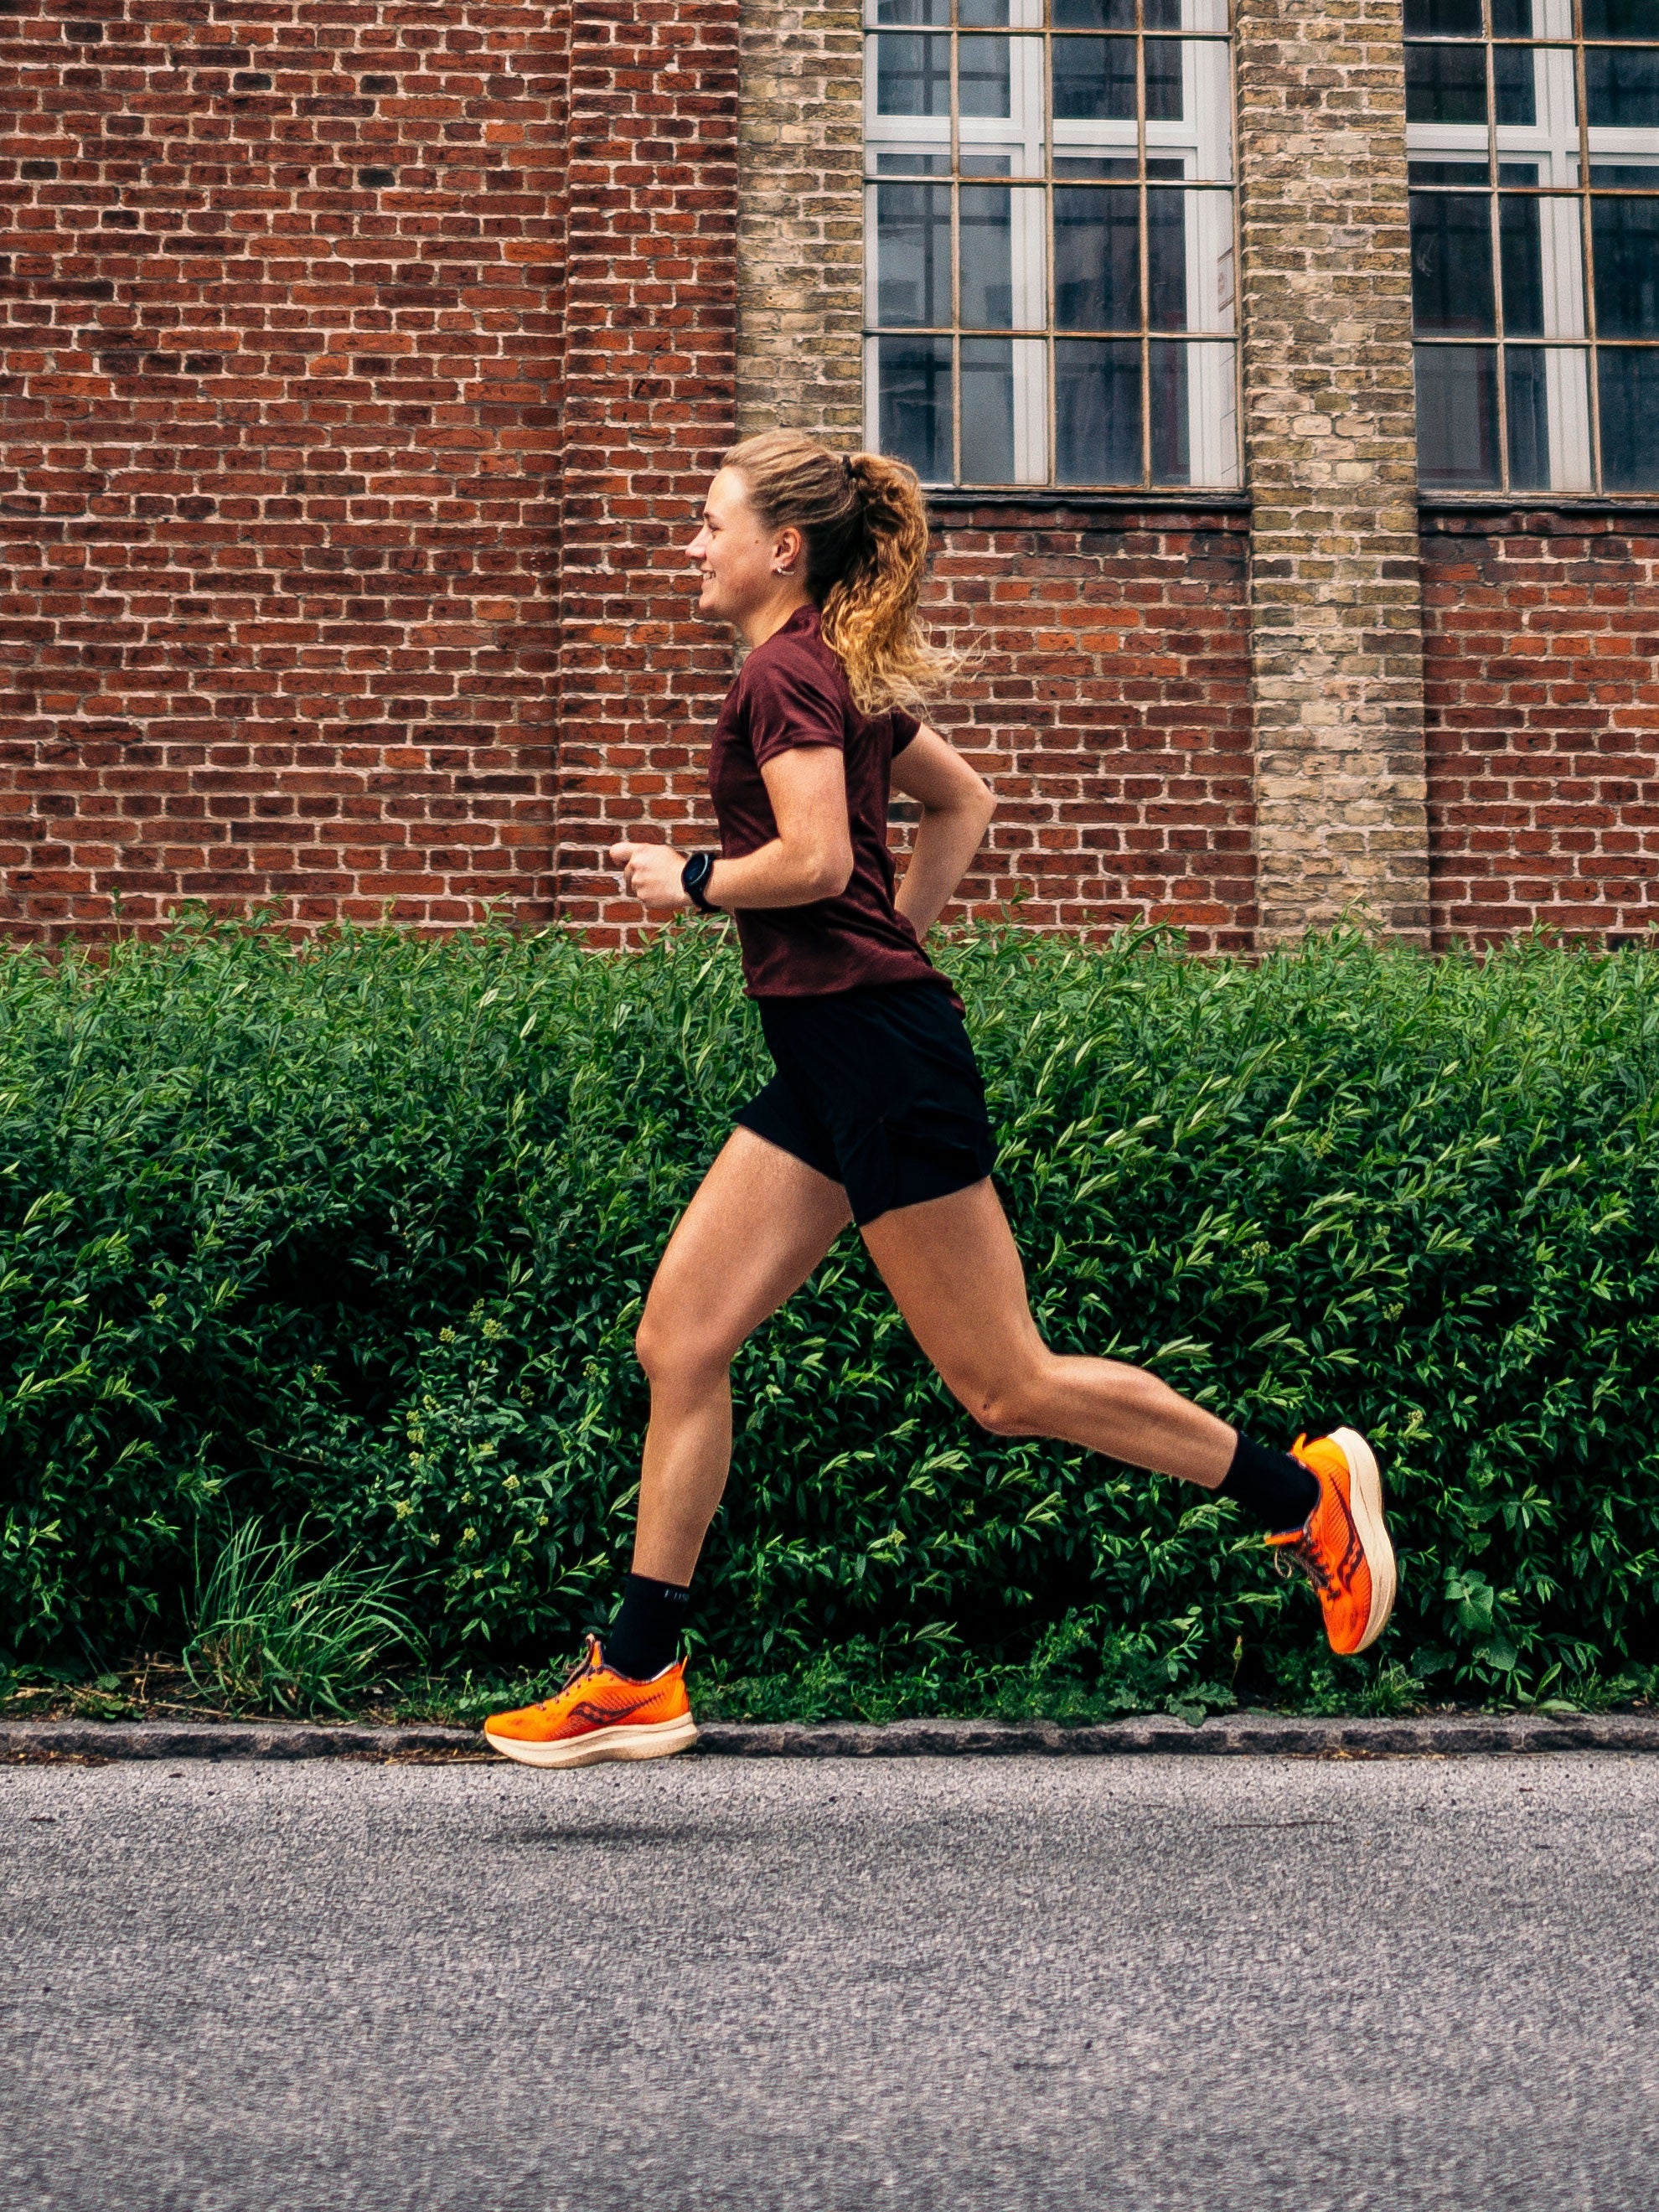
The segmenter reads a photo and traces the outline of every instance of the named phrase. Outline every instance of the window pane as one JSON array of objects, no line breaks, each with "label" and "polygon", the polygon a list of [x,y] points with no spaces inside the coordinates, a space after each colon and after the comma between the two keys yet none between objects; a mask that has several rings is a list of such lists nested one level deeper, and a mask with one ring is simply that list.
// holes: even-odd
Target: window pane
[{"label": "window pane", "polygon": [[1426,159],[1413,159],[1408,161],[1408,182],[1413,185],[1431,186],[1484,185],[1487,180],[1488,167],[1485,155],[1477,156]]},{"label": "window pane", "polygon": [[[1057,179],[1135,179],[1139,173],[1138,162],[1133,155],[1127,157],[1065,156],[1057,155],[1053,161],[1053,173]],[[1158,174],[1160,164],[1148,162],[1148,174]],[[1176,173],[1181,174],[1181,165],[1176,163]]]},{"label": "window pane", "polygon": [[1499,235],[1504,322],[1506,336],[1544,336],[1543,264],[1540,201],[1505,195],[1499,201]]},{"label": "window pane", "polygon": [[1056,187],[1054,196],[1056,323],[1061,329],[1138,330],[1140,325],[1138,192],[1123,189],[1085,190]]},{"label": "window pane", "polygon": [[877,51],[877,112],[883,115],[948,117],[950,111],[950,38],[903,33],[881,33],[874,41]]},{"label": "window pane", "polygon": [[1604,489],[1659,490],[1659,350],[1618,347],[1600,349],[1597,357]]},{"label": "window pane", "polygon": [[1135,119],[1135,42],[1127,39],[1069,38],[1053,41],[1054,112],[1057,119]]},{"label": "window pane", "polygon": [[957,21],[962,27],[988,28],[1008,26],[1009,21],[1009,0],[958,0]]},{"label": "window pane", "polygon": [[1419,334],[1487,334],[1496,331],[1488,204],[1483,194],[1410,194],[1414,327]]},{"label": "window pane", "polygon": [[1150,327],[1164,330],[1183,330],[1188,327],[1188,300],[1187,232],[1184,193],[1165,190],[1149,190],[1147,196],[1148,242],[1148,316]]},{"label": "window pane", "polygon": [[1486,122],[1486,48],[1477,46],[1407,46],[1406,49],[1407,113],[1408,121],[1481,124]]},{"label": "window pane", "polygon": [[1636,39],[1659,39],[1659,0],[1583,0],[1583,35],[1587,38]]},{"label": "window pane", "polygon": [[1496,489],[1499,484],[1495,347],[1451,346],[1416,348],[1416,380],[1419,477],[1424,485],[1455,489]]},{"label": "window pane", "polygon": [[877,154],[876,172],[880,176],[949,176],[951,166],[949,153],[882,152]]},{"label": "window pane", "polygon": [[1480,0],[1405,0],[1405,29],[1407,36],[1455,38],[1480,38],[1482,34]]},{"label": "window pane", "polygon": [[1584,53],[1586,100],[1590,127],[1650,128],[1659,125],[1659,50],[1586,47]]},{"label": "window pane", "polygon": [[[1195,161],[1188,173],[1195,180],[1231,181],[1232,175],[1231,156],[1232,98],[1228,50],[1219,43],[1187,41],[1182,47],[1186,90],[1185,129],[1176,140],[1177,143],[1190,132],[1189,144],[1195,141]],[[1149,139],[1167,139],[1176,135],[1158,128],[1151,105],[1151,82],[1149,77]]]},{"label": "window pane", "polygon": [[963,116],[1006,118],[1011,116],[1010,40],[1005,37],[975,34],[959,37],[958,82],[959,112]]},{"label": "window pane", "polygon": [[1537,120],[1535,50],[1522,47],[1495,46],[1492,51],[1493,82],[1497,123],[1501,125],[1532,126]]},{"label": "window pane", "polygon": [[961,320],[965,326],[1010,328],[1013,322],[1013,278],[1012,250],[1011,192],[1007,187],[963,185],[960,198]]},{"label": "window pane", "polygon": [[948,325],[951,321],[951,218],[949,186],[883,184],[876,187],[878,246],[877,321],[884,325]]},{"label": "window pane", "polygon": [[1159,343],[1150,348],[1150,382],[1152,475],[1154,484],[1184,484],[1191,480],[1188,347],[1180,344]]},{"label": "window pane", "polygon": [[878,0],[872,20],[879,26],[902,26],[949,27],[950,21],[949,0]]},{"label": "window pane", "polygon": [[1015,482],[1013,347],[1011,340],[963,339],[961,353],[961,477],[963,482],[983,483]]},{"label": "window pane", "polygon": [[1182,75],[1182,48],[1181,41],[1148,38],[1144,43],[1147,121],[1176,121],[1183,118]]},{"label": "window pane", "polygon": [[879,450],[907,462],[925,482],[949,483],[952,476],[952,424],[951,340],[943,338],[881,338],[878,343]]},{"label": "window pane", "polygon": [[1659,198],[1614,198],[1595,197],[1591,201],[1596,326],[1600,337],[1659,337]]},{"label": "window pane", "polygon": [[[1492,0],[1492,27],[1494,37],[1501,39],[1530,36],[1534,32],[1554,28],[1564,33],[1571,28],[1569,17],[1552,25],[1534,19],[1542,11],[1534,8],[1534,0]],[[1550,0],[1544,0],[1545,9],[1548,7]]]},{"label": "window pane", "polygon": [[1510,486],[1524,489],[1547,489],[1552,484],[1546,351],[1541,348],[1510,347],[1505,349],[1505,396],[1508,421],[1509,465]]},{"label": "window pane", "polygon": [[1055,479],[1061,483],[1138,483],[1142,481],[1140,352],[1138,342],[1061,339],[1055,342]]},{"label": "window pane", "polygon": [[1097,29],[1133,31],[1134,27],[1133,0],[1053,0],[1051,21],[1055,29]]}]

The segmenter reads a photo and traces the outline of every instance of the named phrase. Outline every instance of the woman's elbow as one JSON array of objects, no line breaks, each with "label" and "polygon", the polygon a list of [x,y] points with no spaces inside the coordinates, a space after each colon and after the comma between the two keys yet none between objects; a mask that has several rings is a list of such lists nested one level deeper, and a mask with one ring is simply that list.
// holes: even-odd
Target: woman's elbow
[{"label": "woman's elbow", "polygon": [[852,848],[849,843],[841,848],[830,849],[816,857],[811,874],[811,896],[816,899],[836,898],[845,892],[852,878],[854,863]]}]

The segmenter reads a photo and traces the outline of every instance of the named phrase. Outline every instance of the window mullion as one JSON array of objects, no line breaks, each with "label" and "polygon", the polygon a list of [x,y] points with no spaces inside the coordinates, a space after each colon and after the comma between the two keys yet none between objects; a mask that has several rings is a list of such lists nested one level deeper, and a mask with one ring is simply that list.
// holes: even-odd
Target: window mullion
[{"label": "window mullion", "polygon": [[1150,373],[1150,265],[1146,166],[1146,118],[1145,15],[1144,0],[1134,0],[1136,123],[1139,330],[1139,373],[1141,401],[1140,443],[1140,481],[1144,487],[1152,480],[1152,390]]},{"label": "window mullion", "polygon": [[1496,64],[1491,0],[1481,0],[1482,23],[1486,84],[1486,125],[1488,172],[1486,191],[1489,255],[1493,289],[1495,386],[1500,488],[1506,491],[1510,489],[1510,445],[1508,434],[1506,361],[1504,336],[1501,200],[1498,196],[1499,167],[1496,105]]},{"label": "window mullion", "polygon": [[962,401],[960,365],[962,316],[960,259],[960,186],[959,34],[957,26],[957,7],[953,0],[950,38],[950,88],[951,175],[949,185],[951,212],[951,380],[952,428],[951,483],[962,483]]},{"label": "window mullion", "polygon": [[1599,343],[1596,313],[1594,240],[1590,192],[1591,172],[1587,93],[1587,75],[1581,0],[1574,0],[1574,69],[1580,168],[1578,183],[1583,265],[1583,318],[1593,486],[1598,493],[1603,489],[1604,473],[1600,417]]}]

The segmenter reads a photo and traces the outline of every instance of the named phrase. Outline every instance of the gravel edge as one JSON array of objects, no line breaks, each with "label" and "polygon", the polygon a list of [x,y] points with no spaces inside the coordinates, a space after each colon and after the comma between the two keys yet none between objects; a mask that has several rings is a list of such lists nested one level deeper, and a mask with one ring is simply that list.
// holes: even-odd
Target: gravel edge
[{"label": "gravel edge", "polygon": [[[697,1754],[749,1758],[1044,1755],[1100,1756],[1155,1753],[1189,1756],[1437,1757],[1577,1752],[1659,1753],[1659,1712],[1601,1715],[1432,1716],[1393,1720],[1303,1717],[1249,1714],[1211,1717],[1194,1726],[1169,1716],[1146,1716],[1072,1729],[1043,1721],[905,1720],[884,1726],[861,1723],[705,1724]],[[431,1726],[366,1727],[289,1723],[108,1723],[72,1721],[0,1722],[0,1764],[203,1759],[283,1760],[323,1758],[442,1763],[494,1758],[476,1731]]]}]

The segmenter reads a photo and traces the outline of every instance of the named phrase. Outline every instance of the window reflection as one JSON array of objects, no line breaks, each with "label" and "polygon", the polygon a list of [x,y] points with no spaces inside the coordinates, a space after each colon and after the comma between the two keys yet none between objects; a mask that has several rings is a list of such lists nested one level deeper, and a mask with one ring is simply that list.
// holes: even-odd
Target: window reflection
[{"label": "window reflection", "polygon": [[1406,0],[1408,149],[1420,477],[1425,486],[1462,489],[1626,489],[1653,487],[1651,362],[1659,361],[1659,0],[1490,0],[1484,23],[1476,0]]},{"label": "window reflection", "polygon": [[1226,0],[866,0],[866,408],[872,431],[934,483],[1233,483],[1237,478],[1230,64]]}]

